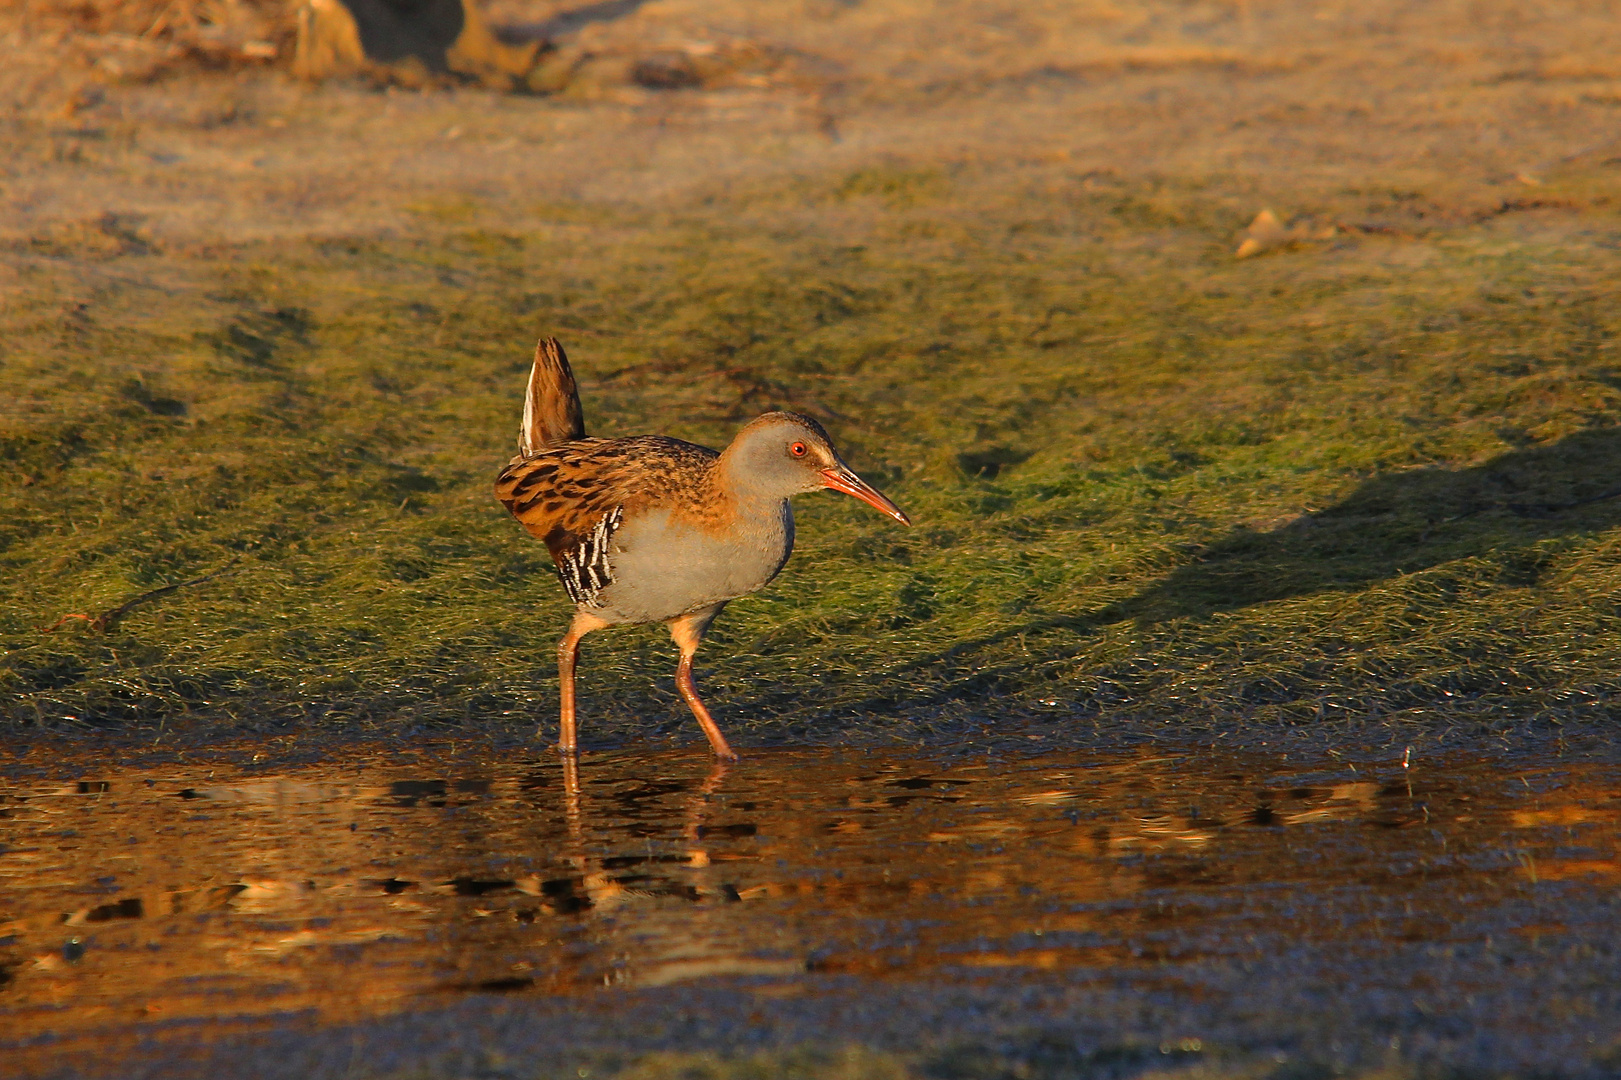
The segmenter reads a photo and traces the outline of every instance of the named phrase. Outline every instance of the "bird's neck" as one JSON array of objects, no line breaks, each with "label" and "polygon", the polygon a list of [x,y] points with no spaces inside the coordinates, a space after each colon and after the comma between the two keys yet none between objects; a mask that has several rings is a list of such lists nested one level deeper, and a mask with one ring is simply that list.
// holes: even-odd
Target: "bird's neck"
[{"label": "bird's neck", "polygon": [[787,496],[773,487],[762,483],[745,468],[739,467],[742,463],[724,454],[716,463],[712,476],[719,500],[732,508],[737,518],[741,521],[771,519],[780,516],[782,504],[787,501]]}]

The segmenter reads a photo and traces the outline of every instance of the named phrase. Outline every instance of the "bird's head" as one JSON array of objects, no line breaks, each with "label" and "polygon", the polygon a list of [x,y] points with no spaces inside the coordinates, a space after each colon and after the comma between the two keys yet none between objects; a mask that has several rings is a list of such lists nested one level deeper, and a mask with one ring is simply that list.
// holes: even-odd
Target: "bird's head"
[{"label": "bird's head", "polygon": [[759,416],[740,431],[722,456],[722,465],[735,483],[777,498],[826,488],[843,492],[865,502],[902,523],[910,526],[910,519],[892,501],[866,483],[842,461],[827,434],[816,420],[798,413],[774,412]]}]

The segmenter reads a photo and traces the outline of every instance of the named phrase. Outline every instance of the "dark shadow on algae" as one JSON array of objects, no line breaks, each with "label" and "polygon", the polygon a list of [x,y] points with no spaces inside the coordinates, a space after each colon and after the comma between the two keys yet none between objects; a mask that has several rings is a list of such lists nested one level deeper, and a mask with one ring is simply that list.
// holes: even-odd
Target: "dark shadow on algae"
[{"label": "dark shadow on algae", "polygon": [[1528,548],[1542,540],[1603,530],[1621,524],[1621,429],[1576,434],[1549,446],[1511,452],[1477,467],[1462,470],[1426,469],[1387,474],[1368,481],[1341,503],[1264,534],[1238,528],[1157,585],[1093,618],[1094,625],[1131,618],[1154,621],[1197,616],[1332,591],[1350,591],[1461,559],[1494,555],[1496,585],[1534,586],[1547,556]]},{"label": "dark shadow on algae", "polygon": [[[1087,614],[1060,616],[1021,623],[966,641],[907,666],[909,671],[959,669],[939,701],[993,696],[1026,683],[1030,660],[983,663],[976,654],[1016,638],[1033,641],[1045,635],[1086,635],[1113,624],[1136,621],[1146,628],[1180,619],[1194,620],[1266,603],[1333,592],[1355,593],[1383,581],[1461,560],[1479,559],[1468,571],[1487,587],[1534,586],[1553,553],[1537,547],[1539,541],[1601,531],[1621,524],[1621,428],[1578,433],[1551,445],[1507,453],[1482,465],[1464,469],[1425,468],[1382,475],[1369,480],[1342,502],[1264,533],[1240,527],[1202,550],[1194,560],[1130,599]],[[866,704],[876,709],[896,707],[900,702],[877,697]],[[1108,695],[1115,704],[1138,694],[1123,688]],[[1110,679],[1131,677],[1128,673],[1108,672]]]}]

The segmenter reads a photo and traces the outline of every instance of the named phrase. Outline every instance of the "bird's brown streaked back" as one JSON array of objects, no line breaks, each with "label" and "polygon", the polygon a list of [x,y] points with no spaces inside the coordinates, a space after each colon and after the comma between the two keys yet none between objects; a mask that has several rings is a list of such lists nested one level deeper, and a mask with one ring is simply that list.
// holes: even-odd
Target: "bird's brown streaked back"
[{"label": "bird's brown streaked back", "polygon": [[521,454],[526,456],[570,442],[585,439],[586,431],[576,381],[561,344],[554,338],[544,338],[538,342],[528,384],[518,443]]},{"label": "bird's brown streaked back", "polygon": [[515,457],[496,479],[495,496],[532,536],[544,542],[559,566],[595,528],[599,521],[617,508],[630,515],[651,509],[667,509],[701,527],[724,528],[730,501],[716,496],[714,465],[720,455],[707,448],[662,435],[609,439],[583,438],[532,455]]}]

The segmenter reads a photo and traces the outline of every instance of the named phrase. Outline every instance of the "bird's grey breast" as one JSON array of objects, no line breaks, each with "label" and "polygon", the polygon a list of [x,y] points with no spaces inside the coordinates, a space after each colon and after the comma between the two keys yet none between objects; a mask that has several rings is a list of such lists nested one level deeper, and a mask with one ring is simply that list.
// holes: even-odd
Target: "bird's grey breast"
[{"label": "bird's grey breast", "polygon": [[792,511],[786,498],[741,514],[728,528],[713,531],[662,510],[649,510],[627,517],[612,536],[609,554],[611,583],[600,591],[592,613],[614,622],[658,622],[752,593],[773,580],[791,554],[794,535]]}]

